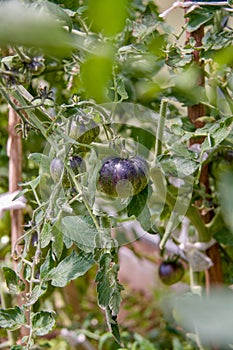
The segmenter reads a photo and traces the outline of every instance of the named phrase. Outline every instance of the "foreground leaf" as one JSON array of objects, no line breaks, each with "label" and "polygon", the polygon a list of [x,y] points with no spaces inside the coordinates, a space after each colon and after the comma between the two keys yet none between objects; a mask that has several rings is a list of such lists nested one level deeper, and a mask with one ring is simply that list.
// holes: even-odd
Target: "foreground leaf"
[{"label": "foreground leaf", "polygon": [[22,309],[17,306],[16,307],[3,310],[4,309],[0,309],[0,327],[12,330],[15,330],[19,328],[26,323],[26,319]]},{"label": "foreground leaf", "polygon": [[76,251],[72,251],[72,253],[60,262],[56,267],[51,270],[45,278],[47,280],[51,280],[51,285],[59,287],[63,287],[69,282],[83,275],[93,266],[94,262],[93,256],[91,253],[87,254],[83,252],[77,253]]},{"label": "foreground leaf", "polygon": [[43,11],[39,11],[32,7],[27,7],[16,1],[9,1],[0,3],[0,46],[6,47],[8,45],[22,45],[28,47],[36,47],[42,49],[49,54],[61,55],[63,56],[69,53],[69,45],[70,39],[67,32],[63,31],[59,23],[52,17]]},{"label": "foreground leaf", "polygon": [[7,267],[3,267],[3,271],[4,277],[6,281],[8,289],[10,294],[18,294],[23,290],[25,286],[23,282],[17,275],[13,269]]},{"label": "foreground leaf", "polygon": [[55,314],[54,312],[42,311],[33,315],[32,322],[33,330],[34,334],[38,336],[42,336],[48,334],[52,329],[55,324]]}]

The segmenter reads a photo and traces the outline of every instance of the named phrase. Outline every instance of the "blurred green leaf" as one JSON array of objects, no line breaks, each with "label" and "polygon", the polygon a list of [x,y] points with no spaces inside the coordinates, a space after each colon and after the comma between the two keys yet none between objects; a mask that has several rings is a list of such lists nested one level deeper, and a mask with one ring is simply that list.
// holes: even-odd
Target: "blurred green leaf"
[{"label": "blurred green leaf", "polygon": [[231,171],[227,171],[220,174],[219,186],[220,194],[220,199],[222,214],[226,223],[229,227],[233,235],[233,214],[232,216],[233,210],[233,185],[232,187],[233,181],[233,172]]},{"label": "blurred green leaf", "polygon": [[93,98],[98,103],[102,103],[108,101],[108,93],[109,83],[111,78],[113,61],[110,55],[107,52],[102,54],[96,54],[90,55],[82,65],[81,68],[81,77],[85,94],[89,98]]},{"label": "blurred green leaf", "polygon": [[102,32],[105,36],[110,36],[114,35],[123,30],[126,18],[127,18],[127,8],[128,0],[109,0],[105,1],[101,0],[88,0],[88,13],[90,22],[93,30],[97,32]]},{"label": "blurred green leaf", "polygon": [[215,61],[221,65],[229,64],[230,66],[233,62],[233,46],[229,46],[229,47],[224,48],[215,54]]},{"label": "blurred green leaf", "polygon": [[232,331],[233,327],[233,316],[232,312],[233,302],[233,295],[232,291],[225,289],[212,289],[210,295],[206,296],[207,295],[200,296],[192,294],[191,293],[174,299],[172,301],[172,307],[174,307],[174,314],[177,322],[187,331],[196,333],[197,332],[201,342],[204,345],[209,345],[217,347],[227,345],[233,342],[233,335]]},{"label": "blurred green leaf", "polygon": [[43,0],[41,3],[43,7],[44,8],[48,9],[48,10],[51,15],[52,16],[58,19],[62,22],[62,24],[67,26],[69,29],[69,31],[71,31],[73,26],[73,24],[71,19],[65,10],[59,5],[49,1]]},{"label": "blurred green leaf", "polygon": [[52,55],[66,56],[66,55],[70,54],[71,44],[71,39],[67,32],[65,32],[57,20],[41,9],[41,12],[31,6],[24,5],[18,1],[12,0],[13,1],[1,2],[0,5],[0,46],[5,47],[9,45],[21,45],[27,47],[34,47],[42,50],[46,53]]}]

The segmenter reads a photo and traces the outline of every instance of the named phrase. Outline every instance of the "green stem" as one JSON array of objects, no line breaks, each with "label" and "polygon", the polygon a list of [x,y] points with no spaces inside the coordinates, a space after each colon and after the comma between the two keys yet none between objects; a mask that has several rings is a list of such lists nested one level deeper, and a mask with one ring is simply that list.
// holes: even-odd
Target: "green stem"
[{"label": "green stem", "polygon": [[165,122],[166,118],[168,101],[167,99],[163,99],[161,102],[159,118],[157,132],[156,136],[155,151],[155,163],[157,159],[157,158],[162,152],[162,145],[164,130]]}]

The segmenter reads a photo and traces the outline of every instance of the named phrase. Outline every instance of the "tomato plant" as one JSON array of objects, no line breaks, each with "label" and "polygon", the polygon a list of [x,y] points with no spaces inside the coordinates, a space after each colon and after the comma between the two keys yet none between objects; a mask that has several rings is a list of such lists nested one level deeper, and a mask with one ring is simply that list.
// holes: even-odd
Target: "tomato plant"
[{"label": "tomato plant", "polygon": [[[184,293],[183,300],[187,314],[175,304],[176,316],[170,321],[177,333],[168,333],[169,344],[159,343],[153,328],[147,324],[144,336],[139,334],[137,325],[122,332],[121,315],[124,284],[119,278],[119,252],[125,243],[134,250],[133,240],[146,240],[163,255],[180,255],[189,270],[185,280],[190,293],[198,298],[217,285],[231,285],[233,279],[232,224],[232,130],[233,92],[232,69],[232,13],[231,2],[188,1],[175,3],[161,14],[159,2],[149,0],[93,1],[36,1],[31,2],[4,2],[0,4],[0,88],[1,98],[0,145],[1,193],[19,191],[15,199],[26,198],[28,203],[21,211],[14,202],[0,204],[0,208],[11,208],[11,240],[3,241],[10,233],[6,228],[0,236],[1,276],[1,298],[0,323],[3,346],[16,350],[25,350],[45,347],[50,336],[56,338],[55,345],[66,346],[75,339],[76,345],[82,342],[88,347],[126,349],[199,348],[232,344],[231,334],[221,315],[218,324],[226,326],[226,336],[217,338],[217,332],[206,331],[209,337],[203,337],[204,330],[193,327],[192,322],[182,323],[178,314],[191,319],[189,304]],[[181,280],[185,265],[169,260],[160,265],[159,272],[163,281],[169,285]],[[185,22],[177,28],[178,34],[168,25],[167,16],[172,11],[181,11]],[[102,313],[95,309],[96,304],[103,311],[108,332],[104,331]],[[56,331],[68,339],[64,345],[56,336]],[[203,326],[199,310],[194,319]],[[158,266],[160,259],[152,257],[154,265]],[[143,310],[136,306],[139,316],[145,308],[143,300]],[[65,307],[67,299],[72,311]],[[191,337],[189,342],[185,337],[186,332]],[[207,343],[213,337],[216,344]],[[129,311],[131,320],[136,317]],[[213,323],[206,322],[215,330]],[[148,328],[151,332],[146,340]]]}]

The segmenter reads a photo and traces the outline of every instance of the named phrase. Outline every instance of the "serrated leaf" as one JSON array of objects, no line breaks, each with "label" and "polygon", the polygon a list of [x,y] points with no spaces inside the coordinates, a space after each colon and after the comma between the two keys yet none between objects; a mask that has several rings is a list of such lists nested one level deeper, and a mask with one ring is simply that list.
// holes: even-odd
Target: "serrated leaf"
[{"label": "serrated leaf", "polygon": [[166,175],[180,178],[184,178],[190,175],[191,175],[198,169],[199,165],[198,163],[190,159],[182,158],[184,157],[166,156],[162,156],[159,161],[161,167],[165,173]]},{"label": "serrated leaf", "polygon": [[113,319],[111,310],[108,307],[105,311],[106,319],[109,330],[112,334],[117,343],[121,346],[123,346],[123,345],[119,329],[118,325],[117,320]]},{"label": "serrated leaf", "polygon": [[1,328],[5,328],[11,330],[15,330],[19,328],[26,323],[26,319],[22,309],[17,306],[13,308],[4,309],[0,309],[0,326]]},{"label": "serrated leaf", "polygon": [[122,285],[118,282],[117,277],[116,275],[115,278],[115,279],[113,284],[111,285],[112,291],[111,297],[109,303],[109,307],[111,310],[113,315],[117,315],[119,312],[120,307],[122,299],[121,295],[121,291],[124,289]]},{"label": "serrated leaf", "polygon": [[98,299],[98,303],[100,307],[106,309],[108,306],[110,301],[112,290],[111,291],[111,286],[108,275],[108,271],[110,270],[110,265],[112,261],[112,256],[108,253],[106,253],[102,255],[102,256],[99,263],[99,269],[96,276],[97,290]]},{"label": "serrated leaf", "polygon": [[232,121],[232,117],[230,117],[223,120],[218,123],[217,122],[206,130],[208,137],[205,139],[202,145],[202,150],[204,151],[218,146],[221,142],[225,140],[232,130],[233,125]]},{"label": "serrated leaf", "polygon": [[35,285],[30,296],[30,297],[29,301],[25,304],[25,306],[29,306],[35,304],[38,300],[47,290],[47,285],[46,283],[42,283],[44,284]]},{"label": "serrated leaf", "polygon": [[53,258],[52,257],[52,253],[51,248],[48,252],[44,262],[41,264],[40,269],[40,278],[43,280],[49,273],[49,271],[53,269],[55,263]]},{"label": "serrated leaf", "polygon": [[109,308],[113,315],[117,315],[119,311],[121,300],[121,292],[123,289],[122,285],[118,282],[118,274],[119,266],[114,261],[114,257],[110,253],[106,253],[101,256],[99,263],[99,269],[96,276],[97,289],[98,301],[99,306],[105,310]]},{"label": "serrated leaf", "polygon": [[85,252],[76,253],[76,251],[72,251],[72,253],[60,262],[56,267],[49,271],[45,279],[47,280],[51,280],[51,285],[59,287],[63,287],[69,282],[83,275],[93,266],[94,262],[93,255],[89,253],[89,254],[83,253]]},{"label": "serrated leaf", "polygon": [[52,231],[52,252],[55,256],[57,260],[59,260],[61,256],[63,249],[64,244],[63,243],[63,235],[61,231],[55,226],[53,226]]},{"label": "serrated leaf", "polygon": [[23,289],[24,291],[25,286],[23,282],[17,275],[13,269],[7,267],[3,267],[2,269],[3,271],[4,277],[6,281],[8,289],[9,289],[9,293],[14,294],[19,294]]},{"label": "serrated leaf", "polygon": [[40,237],[40,240],[41,248],[45,248],[50,242],[52,239],[52,227],[50,223],[46,222],[45,222],[42,229]]},{"label": "serrated leaf", "polygon": [[190,32],[196,31],[197,30],[204,24],[210,21],[214,16],[214,11],[209,8],[205,8],[201,7],[203,8],[197,8],[193,11],[188,13],[187,15],[189,18],[187,30]]},{"label": "serrated leaf", "polygon": [[87,216],[83,216],[79,215],[81,216],[67,216],[62,219],[62,223],[63,227],[62,230],[64,235],[71,239],[78,247],[86,252],[93,252],[95,245],[95,237],[98,232],[91,218]]},{"label": "serrated leaf", "polygon": [[51,331],[55,324],[55,312],[41,311],[39,312],[34,314],[32,318],[32,321],[33,333],[38,336],[42,336],[47,334]]}]

